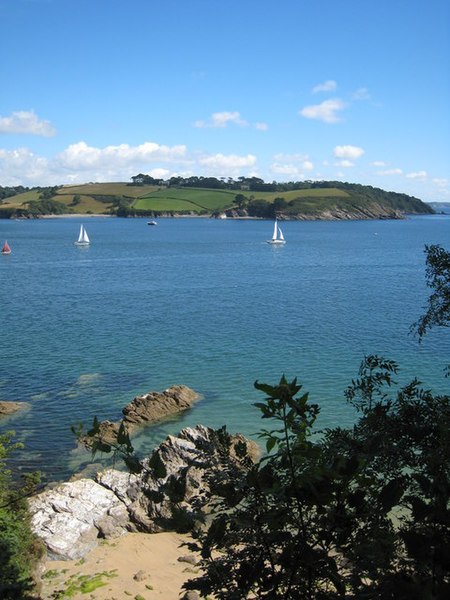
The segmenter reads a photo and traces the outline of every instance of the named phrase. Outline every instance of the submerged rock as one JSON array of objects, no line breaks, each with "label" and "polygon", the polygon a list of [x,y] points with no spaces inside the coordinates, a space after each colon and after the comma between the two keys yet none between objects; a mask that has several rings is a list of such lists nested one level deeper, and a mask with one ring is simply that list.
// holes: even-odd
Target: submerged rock
[{"label": "submerged rock", "polygon": [[12,414],[19,411],[23,409],[27,406],[27,402],[4,401],[0,401],[0,416]]},{"label": "submerged rock", "polygon": [[199,394],[187,386],[183,385],[174,385],[161,392],[152,391],[136,397],[122,409],[124,417],[120,422],[105,420],[98,424],[98,433],[81,435],[78,442],[91,449],[95,441],[111,445],[117,443],[120,426],[124,425],[127,432],[131,433],[138,426],[154,422],[191,408],[195,401],[200,398]]},{"label": "submerged rock", "polygon": [[153,422],[170,415],[189,409],[199,397],[197,393],[189,387],[182,385],[175,385],[161,392],[152,392],[136,397],[127,405],[123,409],[124,416],[123,421],[128,427],[143,423]]}]

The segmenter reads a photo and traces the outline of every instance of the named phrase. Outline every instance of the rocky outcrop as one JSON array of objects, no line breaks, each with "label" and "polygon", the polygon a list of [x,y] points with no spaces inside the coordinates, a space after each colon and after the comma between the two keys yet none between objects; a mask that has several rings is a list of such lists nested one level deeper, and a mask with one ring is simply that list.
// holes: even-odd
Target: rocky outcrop
[{"label": "rocky outcrop", "polygon": [[46,546],[50,558],[67,560],[80,558],[98,544],[98,538],[106,538],[117,537],[126,533],[129,525],[129,517],[124,503],[111,491],[92,480],[83,479],[76,481],[65,483],[55,488],[42,493],[31,499],[30,506],[32,517],[32,528],[42,540]]},{"label": "rocky outcrop", "polygon": [[28,404],[25,402],[4,401],[0,401],[0,416],[13,414],[14,413],[24,409]]},{"label": "rocky outcrop", "polygon": [[[347,207],[341,206],[333,206],[309,212],[292,212],[286,213],[280,212],[276,214],[278,221],[291,220],[311,221],[322,220],[330,221],[353,220],[405,219],[404,214],[399,210],[383,204],[375,202],[369,203],[356,203]],[[248,212],[244,209],[239,210],[233,209],[229,209],[224,211],[226,218],[248,218]]]},{"label": "rocky outcrop", "polygon": [[[299,213],[295,215],[289,215],[288,219],[297,220],[325,220],[329,221],[350,220],[363,220],[404,219],[404,215],[399,210],[377,203],[362,205],[355,205],[347,207],[331,207],[316,213],[311,214],[305,213]],[[283,216],[281,216],[279,220],[283,220]]]},{"label": "rocky outcrop", "polygon": [[142,461],[143,470],[137,475],[110,469],[98,474],[96,480],[82,479],[65,483],[44,492],[30,500],[33,531],[45,542],[50,558],[67,559],[79,558],[95,546],[100,538],[118,537],[128,531],[155,532],[165,530],[187,531],[200,514],[208,510],[209,502],[221,486],[233,487],[233,474],[246,469],[257,459],[259,452],[257,444],[239,435],[230,436],[221,430],[215,430],[199,425],[194,428],[183,429],[178,436],[170,436],[157,447],[150,457]]},{"label": "rocky outcrop", "polygon": [[180,412],[189,409],[199,397],[197,393],[188,387],[183,385],[175,385],[161,392],[151,392],[134,398],[132,402],[125,406],[122,411],[124,415],[123,422],[129,428],[139,424],[157,421],[166,416]]},{"label": "rocky outcrop", "polygon": [[[155,451],[151,457],[143,462],[144,468],[141,487],[144,494],[130,508],[134,523],[145,530],[153,532],[171,529],[180,530],[190,530],[199,512],[203,512],[219,487],[230,483],[227,473],[244,469],[256,460],[259,454],[259,448],[256,443],[240,435],[228,436],[222,432],[199,425],[197,427],[183,429],[177,437],[169,436]],[[237,447],[241,449],[244,460],[236,451]]]},{"label": "rocky outcrop", "polygon": [[117,423],[107,420],[98,423],[98,431],[94,434],[83,435],[78,440],[89,449],[96,440],[111,445],[117,443],[117,438],[121,424],[125,426],[126,432],[131,433],[137,427],[144,424],[155,422],[188,409],[200,398],[199,394],[187,386],[183,385],[174,385],[162,392],[153,391],[136,397],[122,409],[123,419]]}]

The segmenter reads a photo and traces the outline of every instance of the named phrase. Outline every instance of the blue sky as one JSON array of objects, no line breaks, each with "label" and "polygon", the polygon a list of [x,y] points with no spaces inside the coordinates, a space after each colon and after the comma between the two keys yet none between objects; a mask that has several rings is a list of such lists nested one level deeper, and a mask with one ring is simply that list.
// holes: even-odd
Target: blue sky
[{"label": "blue sky", "polygon": [[443,0],[0,0],[0,185],[54,185],[100,181],[126,181],[141,172],[160,178],[196,175],[221,177],[258,176],[266,181],[337,180],[361,183],[414,195],[426,201],[450,201],[450,2]]}]

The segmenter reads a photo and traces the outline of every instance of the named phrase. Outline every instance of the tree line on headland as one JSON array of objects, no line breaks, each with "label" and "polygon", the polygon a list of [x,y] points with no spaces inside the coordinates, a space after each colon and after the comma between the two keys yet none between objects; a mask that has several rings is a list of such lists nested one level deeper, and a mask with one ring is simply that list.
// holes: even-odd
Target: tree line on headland
[{"label": "tree line on headland", "polygon": [[25,188],[24,186],[0,187],[0,218],[36,218],[46,215],[77,214],[107,214],[123,217],[193,215],[293,219],[338,219],[401,218],[405,214],[433,214],[433,208],[416,197],[401,193],[386,191],[372,186],[338,181],[300,181],[267,183],[257,177],[222,178],[194,176],[188,177],[173,177],[164,181],[141,173],[132,177],[129,183],[101,183],[80,185]]}]

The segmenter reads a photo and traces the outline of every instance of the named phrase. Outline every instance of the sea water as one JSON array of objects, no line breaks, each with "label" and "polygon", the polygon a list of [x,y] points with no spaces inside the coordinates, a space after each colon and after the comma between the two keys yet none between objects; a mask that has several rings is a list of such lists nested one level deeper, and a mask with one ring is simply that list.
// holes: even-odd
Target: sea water
[{"label": "sea water", "polygon": [[[138,394],[162,390],[174,384],[186,384],[202,395],[193,409],[142,430],[134,442],[139,455],[148,452],[168,435],[198,423],[214,427],[226,424],[229,430],[254,437],[265,423],[253,404],[264,398],[253,386],[255,380],[275,385],[283,373],[289,379],[296,377],[320,408],[319,427],[349,426],[356,417],[343,395],[365,354],[379,354],[398,362],[401,369],[397,379],[401,385],[416,376],[434,391],[448,391],[449,380],[443,378],[443,368],[450,360],[449,330],[435,328],[419,344],[409,328],[423,313],[430,291],[425,282],[425,244],[439,244],[450,250],[450,216],[436,215],[388,221],[310,222],[290,221],[282,224],[287,243],[283,246],[268,245],[273,223],[263,220],[217,220],[205,218],[159,218],[157,226],[149,227],[145,219],[79,218],[0,221],[0,240],[9,242],[13,254],[0,257],[1,318],[0,399],[27,402],[27,409],[0,421],[0,432],[13,429],[26,448],[15,459],[18,469],[41,469],[48,480],[59,480],[89,464],[90,455],[78,449],[69,427],[82,421],[88,428],[95,414],[99,419],[120,420],[122,408]],[[92,243],[87,249],[74,245],[81,223],[85,225]]]}]

